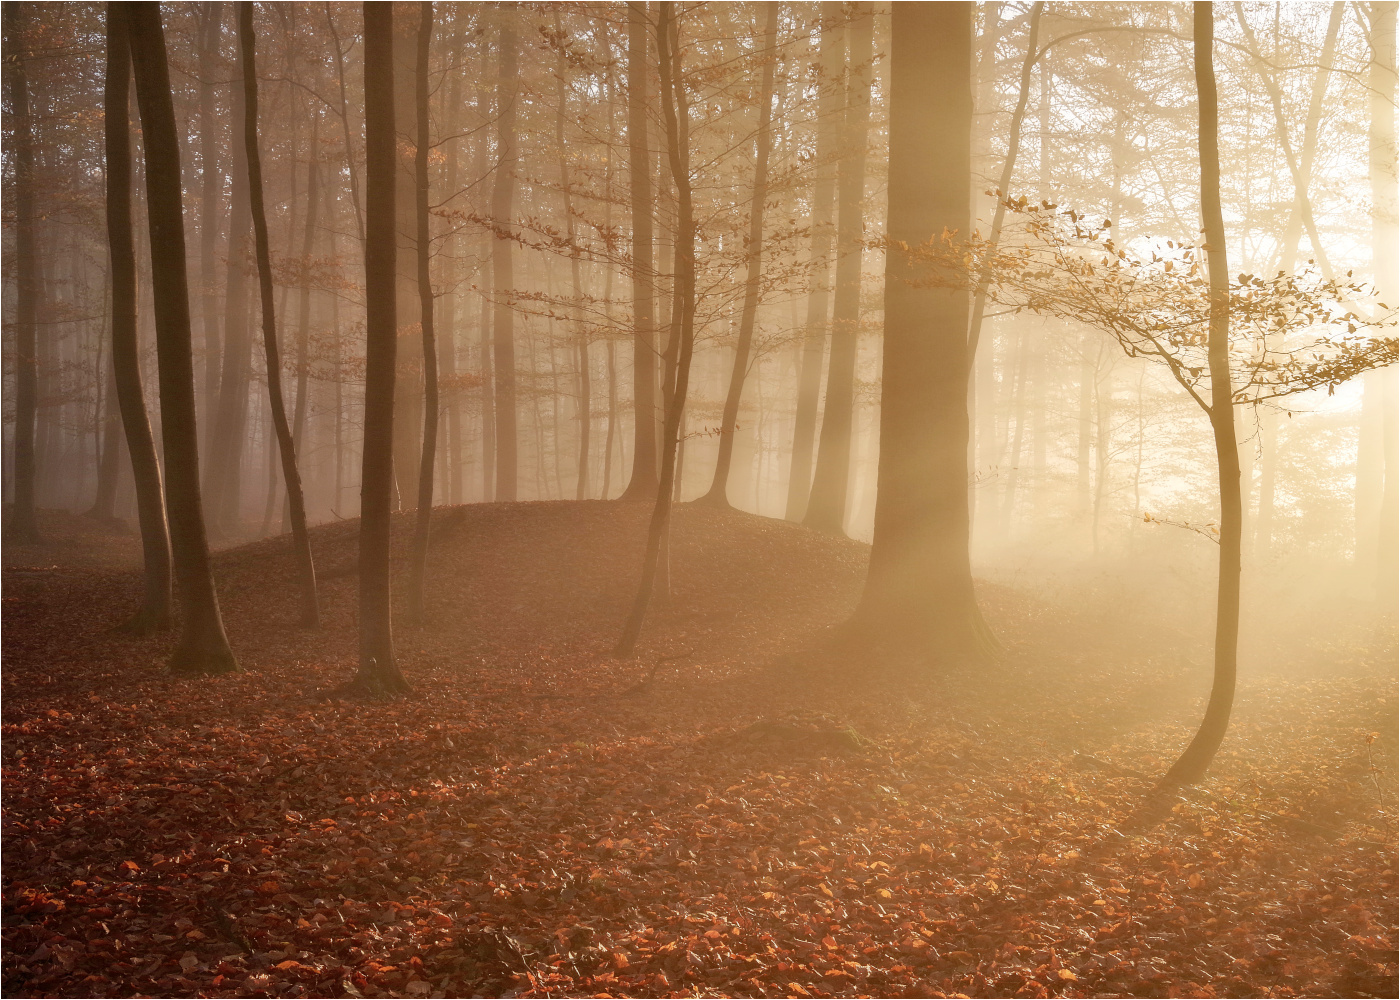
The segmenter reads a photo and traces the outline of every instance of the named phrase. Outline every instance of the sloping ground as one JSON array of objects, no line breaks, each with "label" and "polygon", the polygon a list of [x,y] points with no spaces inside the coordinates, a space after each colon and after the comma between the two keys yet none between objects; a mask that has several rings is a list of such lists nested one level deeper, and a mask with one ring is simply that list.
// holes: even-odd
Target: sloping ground
[{"label": "sloping ground", "polygon": [[446,510],[437,518],[427,625],[396,624],[399,653],[416,695],[387,705],[327,697],[354,670],[355,523],[316,529],[326,626],[313,634],[294,628],[293,567],[283,539],[221,553],[216,566],[230,634],[246,672],[207,681],[172,680],[159,669],[170,638],[135,639],[106,632],[134,608],[136,579],[118,569],[123,542],[77,566],[64,542],[93,530],[52,520],[53,546],[7,558],[4,605],[4,994],[82,996],[912,995],[1393,996],[1396,988],[1394,629],[1338,633],[1286,652],[1277,673],[1243,678],[1236,722],[1211,781],[1145,834],[1116,833],[1148,786],[1124,771],[1158,774],[1189,735],[1208,684],[1203,639],[1155,625],[1144,611],[1049,607],[1007,590],[982,588],[987,617],[1008,648],[998,668],[939,676],[894,675],[858,656],[809,653],[858,596],[866,549],[779,522],[688,505],[677,511],[671,601],[650,620],[636,662],[606,657],[632,597],[648,509],[644,505],[592,502],[483,505]]}]

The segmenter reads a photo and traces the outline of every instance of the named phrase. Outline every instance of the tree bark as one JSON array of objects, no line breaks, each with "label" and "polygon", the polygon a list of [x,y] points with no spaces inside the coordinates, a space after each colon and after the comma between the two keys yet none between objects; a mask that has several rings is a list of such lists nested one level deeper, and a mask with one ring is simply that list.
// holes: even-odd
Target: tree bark
[{"label": "tree bark", "polygon": [[632,227],[632,255],[634,439],[632,476],[620,500],[654,499],[657,490],[656,383],[657,379],[654,306],[654,267],[653,222],[655,206],[652,194],[647,133],[647,54],[648,50],[646,3],[628,2],[628,113],[629,169]]},{"label": "tree bark", "polygon": [[258,141],[258,90],[252,1],[242,0],[238,8],[238,25],[241,53],[245,118],[243,135],[262,313],[262,328],[271,415],[289,507],[293,541],[301,587],[301,625],[314,628],[319,622],[317,583],[306,518],[304,498],[294,442],[284,403],[268,231],[264,205],[261,159]]},{"label": "tree bark", "polygon": [[1204,777],[1228,729],[1235,687],[1239,622],[1242,543],[1242,503],[1239,462],[1234,423],[1234,406],[1228,355],[1230,320],[1229,275],[1220,185],[1218,99],[1213,61],[1213,4],[1209,2],[1193,3],[1193,63],[1198,93],[1201,200],[1206,246],[1210,301],[1207,351],[1211,382],[1210,420],[1216,449],[1221,510],[1213,685],[1204,718],[1193,740],[1163,778],[1161,785],[1168,788],[1197,782]]},{"label": "tree bark", "polygon": [[749,365],[760,287],[764,238],[764,211],[768,187],[768,163],[772,147],[772,108],[777,57],[776,46],[778,4],[769,4],[766,8],[766,20],[763,38],[764,65],[759,99],[760,103],[747,251],[748,261],[745,290],[735,356],[721,421],[716,468],[710,489],[699,501],[729,508],[728,485],[740,405]]},{"label": "tree bark", "polygon": [[514,281],[513,266],[512,214],[516,179],[516,107],[519,84],[516,34],[511,26],[503,24],[500,30],[499,67],[496,105],[498,158],[491,210],[495,235],[492,247],[494,295],[493,336],[495,391],[495,499],[500,502],[517,500],[518,465],[513,292]]},{"label": "tree bark", "polygon": [[396,274],[397,241],[395,191],[397,159],[395,124],[392,5],[368,2],[363,4],[366,143],[365,269],[366,277],[366,367],[362,461],[359,579],[360,665],[354,685],[375,694],[397,694],[410,689],[396,664],[392,630],[390,571],[393,487],[394,400],[397,345]]},{"label": "tree bark", "polygon": [[223,7],[221,2],[203,4],[199,59],[200,156],[201,187],[200,202],[200,285],[201,328],[204,344],[204,385],[202,415],[205,429],[205,451],[213,449],[211,434],[218,399],[222,350],[217,308],[216,247],[222,178],[218,165],[218,148],[215,103],[215,81],[217,74],[214,64],[221,46]]},{"label": "tree bark", "polygon": [[678,444],[687,394],[694,344],[695,272],[695,226],[693,216],[688,128],[689,110],[681,68],[674,3],[662,0],[656,30],[663,111],[666,124],[668,160],[677,192],[676,261],[677,303],[679,310],[674,369],[675,381],[669,392],[663,431],[661,475],[649,528],[641,581],[636,599],[614,653],[621,658],[632,656],[656,586],[668,535],[676,473]]},{"label": "tree bark", "polygon": [[815,154],[816,166],[811,215],[812,236],[810,254],[813,273],[808,293],[806,319],[802,346],[785,519],[800,522],[806,514],[811,486],[813,452],[829,317],[831,255],[833,240],[833,208],[836,190],[838,137],[843,110],[842,91],[839,82],[845,54],[846,31],[840,2],[827,0],[821,4],[821,32],[818,57],[819,79],[818,117]]},{"label": "tree bark", "polygon": [[873,8],[871,3],[856,3],[848,30],[849,46],[847,99],[842,132],[843,149],[838,174],[838,253],[826,395],[811,493],[803,524],[835,535],[844,533],[851,459],[855,369],[859,344],[860,296],[864,233],[863,212],[867,135],[870,111],[873,41]]},{"label": "tree bark", "polygon": [[[1372,214],[1373,271],[1380,300],[1394,310],[1400,297],[1400,201],[1397,197],[1396,93],[1397,89],[1396,32],[1397,2],[1388,0],[1371,4],[1371,35],[1373,51],[1370,72],[1370,175],[1373,205]],[[1400,559],[1400,538],[1396,538],[1400,517],[1400,432],[1397,428],[1397,410],[1400,406],[1400,374],[1394,366],[1374,373],[1365,385],[1365,393],[1380,395],[1381,425],[1380,445],[1382,483],[1378,524],[1364,525],[1365,535],[1376,539],[1376,598],[1380,608],[1393,610],[1396,606]]]},{"label": "tree bark", "polygon": [[409,615],[416,620],[422,620],[426,568],[428,553],[439,417],[439,393],[434,318],[434,301],[431,280],[431,240],[429,206],[429,60],[433,23],[433,4],[424,1],[420,4],[421,18],[418,31],[415,70],[415,99],[416,121],[415,156],[417,285],[419,294],[421,340],[424,363],[423,430],[415,526],[408,593]]},{"label": "tree bark", "polygon": [[198,443],[188,286],[186,266],[179,145],[160,8],[155,2],[126,4],[130,43],[145,154],[148,220],[157,348],[166,498],[175,573],[181,608],[181,634],[169,662],[170,670],[183,675],[219,674],[239,669],[227,642],[211,570],[199,482]]},{"label": "tree bark", "polygon": [[5,65],[14,123],[12,146],[14,166],[16,316],[15,321],[15,405],[13,502],[7,540],[15,544],[38,544],[41,540],[36,521],[35,500],[37,469],[36,440],[38,381],[37,299],[41,291],[35,242],[34,123],[30,108],[23,34],[28,20],[27,7],[13,3],[4,9]]},{"label": "tree bark", "polygon": [[971,49],[972,3],[894,4],[890,63],[888,227],[880,449],[874,531],[867,582],[852,625],[858,635],[920,658],[948,662],[986,659],[991,642],[977,610],[969,557],[968,454],[969,419],[967,409],[969,292],[952,281],[948,287],[914,286],[915,266],[897,248],[901,243],[915,247],[941,238],[941,233],[969,233],[971,217]]},{"label": "tree bark", "polygon": [[171,627],[171,555],[159,461],[146,408],[142,385],[137,326],[137,281],[131,203],[131,146],[128,114],[131,70],[126,3],[107,4],[107,62],[104,98],[106,213],[111,268],[113,386],[132,466],[142,543],[144,588],[142,606],[126,626],[137,634]]}]

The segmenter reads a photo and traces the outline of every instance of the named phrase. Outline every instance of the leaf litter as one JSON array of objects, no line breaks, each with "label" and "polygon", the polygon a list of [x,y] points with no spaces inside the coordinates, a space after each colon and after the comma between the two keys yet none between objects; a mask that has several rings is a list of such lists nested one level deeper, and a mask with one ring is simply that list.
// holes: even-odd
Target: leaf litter
[{"label": "leaf litter", "polygon": [[[230,634],[245,672],[210,680],[176,680],[159,669],[170,640],[111,634],[140,591],[118,556],[77,566],[60,542],[43,554],[5,552],[3,990],[11,996],[1395,996],[1396,988],[1394,640],[1366,634],[1295,652],[1294,668],[1244,680],[1234,726],[1208,782],[1183,794],[1150,830],[1121,830],[1190,732],[1208,682],[1190,643],[1139,614],[1110,627],[1087,612],[986,584],[980,597],[1008,652],[995,671],[895,674],[795,651],[813,649],[858,596],[866,548],[772,520],[686,505],[677,510],[672,595],[650,622],[637,660],[609,659],[639,561],[646,506],[585,501],[449,508],[436,518],[427,625],[396,622],[398,651],[416,694],[387,704],[333,698],[354,664],[354,523],[316,529],[326,624],[314,634],[295,628],[294,569],[283,539],[221,552],[215,564]],[[93,530],[72,519],[48,531],[75,544]]]}]

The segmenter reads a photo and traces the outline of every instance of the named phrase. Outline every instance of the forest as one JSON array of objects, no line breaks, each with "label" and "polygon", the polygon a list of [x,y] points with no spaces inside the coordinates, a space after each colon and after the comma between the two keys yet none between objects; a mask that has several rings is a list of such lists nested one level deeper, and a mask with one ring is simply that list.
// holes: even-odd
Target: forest
[{"label": "forest", "polygon": [[1400,563],[1396,13],[1389,2],[727,2],[8,2],[3,3],[3,604],[0,987],[11,997],[1396,997]]}]

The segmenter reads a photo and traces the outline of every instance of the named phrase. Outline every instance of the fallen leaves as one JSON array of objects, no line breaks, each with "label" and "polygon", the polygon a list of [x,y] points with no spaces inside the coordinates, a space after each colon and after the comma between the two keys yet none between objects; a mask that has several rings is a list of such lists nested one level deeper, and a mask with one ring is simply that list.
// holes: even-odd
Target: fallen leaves
[{"label": "fallen leaves", "polygon": [[[647,666],[598,658],[628,600],[630,567],[645,512],[622,505],[538,504],[447,511],[434,559],[436,623],[399,632],[404,661],[420,695],[389,704],[328,701],[353,652],[353,580],[327,581],[325,632],[298,633],[276,595],[293,573],[278,545],[263,542],[220,557],[220,580],[247,674],[180,682],[158,672],[160,641],[108,636],[84,609],[104,606],[114,620],[136,590],[129,577],[90,570],[7,581],[5,705],[4,985],[7,995],[765,995],[1384,995],[1396,966],[1392,812],[1378,811],[1371,767],[1394,769],[1394,747],[1372,716],[1395,690],[1381,654],[1376,670],[1296,676],[1242,689],[1241,710],[1207,795],[1182,800],[1161,826],[1134,838],[1110,833],[1140,800],[1143,783],[1122,773],[1085,769],[1071,751],[1090,728],[1095,758],[1152,773],[1181,741],[1190,696],[1161,692],[1150,668],[1085,666],[1081,629],[1054,625],[1024,599],[989,587],[989,614],[1021,649],[1005,677],[893,678],[756,669],[807,641],[855,597],[861,547],[753,517],[681,507],[676,536],[676,601],[654,624],[655,656],[690,647],[698,654],[640,698],[617,698]],[[354,538],[341,525],[317,530],[317,546],[341,559]],[[1267,818],[1282,815],[1337,831],[1330,841]],[[858,732],[856,741],[787,735]]]}]

